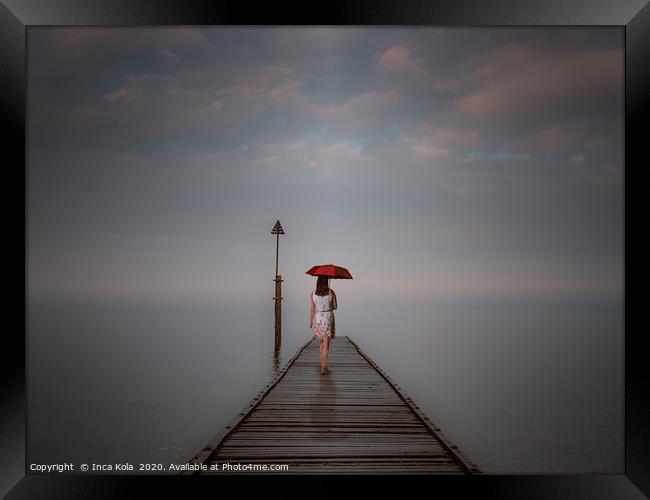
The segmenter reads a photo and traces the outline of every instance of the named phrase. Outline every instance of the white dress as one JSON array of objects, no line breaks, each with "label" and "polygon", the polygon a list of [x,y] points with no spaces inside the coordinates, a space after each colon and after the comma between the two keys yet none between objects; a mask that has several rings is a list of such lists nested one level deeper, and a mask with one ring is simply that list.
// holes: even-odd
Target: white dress
[{"label": "white dress", "polygon": [[327,295],[323,296],[316,295],[315,292],[312,292],[312,300],[315,306],[315,312],[313,322],[314,337],[320,340],[327,338],[332,338],[332,333],[334,326],[334,314],[332,308],[332,296],[330,291]]}]

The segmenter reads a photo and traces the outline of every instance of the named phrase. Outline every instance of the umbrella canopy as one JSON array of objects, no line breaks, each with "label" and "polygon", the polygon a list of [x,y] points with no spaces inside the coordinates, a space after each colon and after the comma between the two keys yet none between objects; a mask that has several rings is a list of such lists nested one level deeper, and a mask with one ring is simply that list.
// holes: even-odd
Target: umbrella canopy
[{"label": "umbrella canopy", "polygon": [[323,276],[334,279],[353,279],[350,273],[346,268],[338,266],[331,264],[325,265],[318,265],[311,268],[305,273],[314,276]]}]

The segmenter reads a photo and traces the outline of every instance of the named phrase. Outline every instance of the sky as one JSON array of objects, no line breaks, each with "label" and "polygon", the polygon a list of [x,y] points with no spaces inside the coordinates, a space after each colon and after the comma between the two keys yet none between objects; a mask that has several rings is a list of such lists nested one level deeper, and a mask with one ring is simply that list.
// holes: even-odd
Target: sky
[{"label": "sky", "polygon": [[358,304],[404,303],[476,305],[620,306],[623,293],[624,30],[620,27],[572,28],[302,27],[113,28],[28,28],[27,193],[28,292],[31,301],[93,301],[243,304],[272,302],[276,241],[270,231],[278,218],[286,231],[280,241],[280,265],[285,303],[306,303],[315,280],[304,273],[315,264],[335,263],[349,269],[355,280],[333,284],[339,298]]}]

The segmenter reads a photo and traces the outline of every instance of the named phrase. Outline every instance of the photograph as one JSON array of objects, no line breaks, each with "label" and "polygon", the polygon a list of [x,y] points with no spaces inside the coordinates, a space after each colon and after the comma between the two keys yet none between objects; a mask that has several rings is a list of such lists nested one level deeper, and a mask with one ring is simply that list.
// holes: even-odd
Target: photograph
[{"label": "photograph", "polygon": [[31,26],[26,29],[26,340],[28,436],[25,465],[29,472],[114,475],[510,475],[625,474],[624,260],[625,26]]}]

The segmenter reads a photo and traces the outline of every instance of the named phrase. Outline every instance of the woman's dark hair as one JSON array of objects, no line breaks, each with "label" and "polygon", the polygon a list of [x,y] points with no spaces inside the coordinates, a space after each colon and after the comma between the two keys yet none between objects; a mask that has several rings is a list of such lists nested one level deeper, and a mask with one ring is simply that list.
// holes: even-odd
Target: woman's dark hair
[{"label": "woman's dark hair", "polygon": [[315,294],[321,296],[327,295],[329,293],[328,278],[324,276],[318,276]]}]

